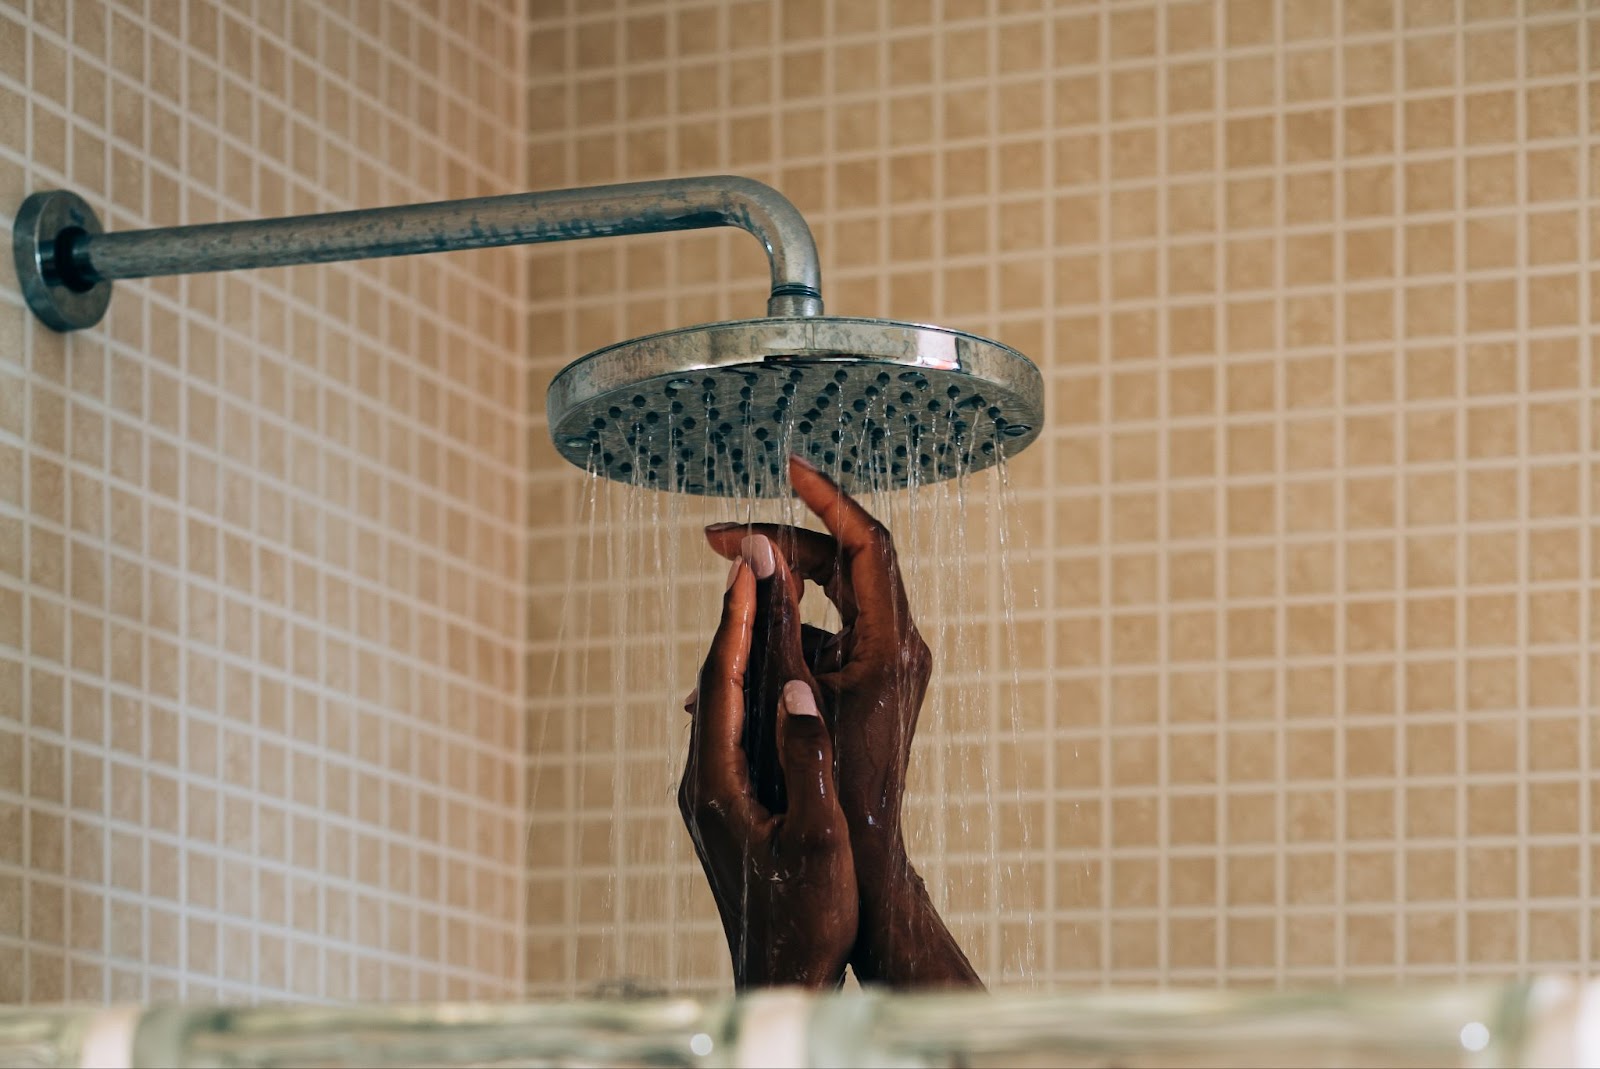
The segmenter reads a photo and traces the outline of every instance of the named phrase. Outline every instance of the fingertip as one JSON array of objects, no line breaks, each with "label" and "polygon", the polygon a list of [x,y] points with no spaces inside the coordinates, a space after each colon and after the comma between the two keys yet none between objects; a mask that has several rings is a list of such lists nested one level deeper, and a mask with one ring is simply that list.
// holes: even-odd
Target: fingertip
[{"label": "fingertip", "polygon": [[758,579],[769,579],[776,572],[777,550],[772,540],[761,534],[752,534],[743,538],[740,547],[740,554],[743,561],[747,563]]},{"label": "fingertip", "polygon": [[799,497],[809,505],[819,495],[827,495],[838,490],[837,486],[832,479],[807,459],[797,454],[791,454],[789,458],[789,471],[791,486]]},{"label": "fingertip", "polygon": [[738,556],[742,535],[743,526],[735,523],[709,525],[703,533],[709,547],[717,554],[729,560]]},{"label": "fingertip", "polygon": [[726,585],[726,592],[730,601],[736,600],[740,592],[742,582],[747,590],[750,585],[749,579],[750,573],[749,564],[741,556],[731,562]]},{"label": "fingertip", "polygon": [[791,680],[784,685],[780,700],[783,709],[792,716],[807,717],[820,717],[820,711],[817,706],[814,695],[809,685],[802,680]]},{"label": "fingertip", "polygon": [[791,486],[804,503],[836,536],[840,535],[838,514],[842,509],[845,502],[851,500],[835,480],[804,458],[792,453],[790,459]]}]

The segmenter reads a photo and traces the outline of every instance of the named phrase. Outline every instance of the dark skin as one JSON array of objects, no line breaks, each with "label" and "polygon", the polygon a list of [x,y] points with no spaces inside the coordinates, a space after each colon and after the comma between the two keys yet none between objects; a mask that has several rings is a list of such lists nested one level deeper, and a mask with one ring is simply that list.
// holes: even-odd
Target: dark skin
[{"label": "dark skin", "polygon": [[838,986],[857,930],[857,901],[847,828],[834,784],[832,742],[806,684],[779,693],[774,706],[774,753],[787,789],[787,809],[775,813],[758,800],[741,740],[745,725],[744,691],[756,612],[756,580],[743,561],[734,564],[720,624],[700,677],[687,764],[679,787],[679,806],[717,904],[732,957],[737,988],[789,985],[819,988]]},{"label": "dark skin", "polygon": [[[838,806],[846,828],[852,879],[795,889],[784,905],[820,916],[841,917],[851,911],[840,903],[848,891],[856,896],[857,925],[850,938],[846,958],[860,981],[897,987],[982,986],[979,977],[944,924],[905,850],[901,810],[912,743],[931,668],[930,651],[915,627],[889,531],[827,477],[798,458],[790,458],[790,477],[796,493],[829,530],[826,534],[783,525],[713,525],[705,534],[713,550],[735,561],[750,560],[769,574],[757,584],[746,690],[745,767],[755,774],[754,789],[771,807],[796,804],[784,795],[796,782],[781,765],[783,717],[774,715],[784,683],[799,681],[816,696],[834,751]],[[841,626],[837,634],[799,625],[799,603],[807,580],[821,587],[840,613]],[[832,943],[818,945],[818,955],[831,961]],[[769,570],[759,539],[773,547]],[[765,924],[752,905],[746,914],[753,924]],[[723,924],[739,957],[727,912]],[[781,785],[760,786],[780,775]],[[698,704],[705,709],[705,681]],[[776,719],[778,731],[763,730]]]}]

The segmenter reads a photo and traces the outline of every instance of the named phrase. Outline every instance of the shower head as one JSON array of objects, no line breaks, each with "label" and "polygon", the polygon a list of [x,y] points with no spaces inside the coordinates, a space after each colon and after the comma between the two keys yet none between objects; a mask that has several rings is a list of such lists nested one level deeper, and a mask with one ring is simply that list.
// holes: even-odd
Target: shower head
[{"label": "shower head", "polygon": [[991,466],[1034,442],[1043,424],[1042,378],[1032,361],[1006,345],[961,331],[896,321],[819,315],[728,321],[656,333],[597,350],[567,366],[552,382],[546,404],[551,434],[558,451],[572,463],[612,479],[666,491],[712,496],[773,497],[788,494],[785,455],[797,452],[830,473],[850,492],[891,490],[944,480]]},{"label": "shower head", "polygon": [[616,480],[693,495],[773,497],[788,493],[783,460],[791,452],[807,456],[853,491],[894,489],[952,478],[996,463],[1030,445],[1042,428],[1042,381],[1030,360],[1003,344],[962,332],[911,323],[823,315],[819,260],[810,229],[796,207],[770,186],[737,176],[709,176],[106,234],[88,203],[68,190],[43,190],[26,198],[13,223],[13,256],[22,295],[41,323],[61,332],[96,326],[109,304],[113,280],[294,265],[727,226],[747,230],[766,250],[771,281],[765,318],[695,326],[634,339],[589,354],[557,374],[548,396],[549,425],[558,451],[575,464]]}]

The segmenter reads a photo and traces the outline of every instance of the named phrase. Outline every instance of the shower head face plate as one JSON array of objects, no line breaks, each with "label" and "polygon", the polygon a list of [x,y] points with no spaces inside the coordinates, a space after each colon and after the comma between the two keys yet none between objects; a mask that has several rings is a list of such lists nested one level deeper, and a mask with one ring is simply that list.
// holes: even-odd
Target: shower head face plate
[{"label": "shower head face plate", "polygon": [[989,467],[1031,444],[1043,429],[1042,376],[1020,352],[992,340],[945,328],[875,319],[819,316],[721,322],[654,334],[598,350],[562,369],[550,386],[547,410],[554,445],[570,463],[615,480],[670,492],[727,497],[778,497],[790,494],[785,459],[792,452],[808,458],[852,493],[892,490],[940,481]]}]

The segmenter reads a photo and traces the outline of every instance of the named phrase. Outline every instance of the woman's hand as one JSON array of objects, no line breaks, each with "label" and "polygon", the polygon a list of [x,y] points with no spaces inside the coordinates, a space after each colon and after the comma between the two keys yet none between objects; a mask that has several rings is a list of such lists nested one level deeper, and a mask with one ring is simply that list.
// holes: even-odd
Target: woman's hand
[{"label": "woman's hand", "polygon": [[734,562],[720,623],[687,710],[694,717],[688,759],[679,789],[679,806],[721,915],[738,988],[785,984],[819,987],[837,986],[857,933],[858,895],[846,824],[834,785],[832,744],[807,681],[795,680],[779,689],[772,707],[776,757],[786,789],[786,811],[774,812],[757,800],[742,739],[745,731],[745,691],[756,611],[757,581],[743,559]]},{"label": "woman's hand", "polygon": [[[908,986],[931,984],[979,984],[977,975],[939,918],[906,853],[900,818],[912,742],[931,669],[931,655],[912,619],[892,540],[887,529],[822,473],[796,456],[790,459],[790,477],[795,491],[828,529],[831,535],[788,526],[719,524],[706,529],[707,541],[719,554],[736,558],[760,537],[777,545],[776,587],[793,596],[797,608],[804,578],[819,584],[839,611],[842,626],[836,634],[805,628],[806,655],[837,752],[837,780],[861,897],[860,933],[849,959],[859,979]],[[771,658],[790,643],[787,628],[775,628],[765,644],[758,643],[755,655]],[[759,750],[751,758],[759,766]]]}]

